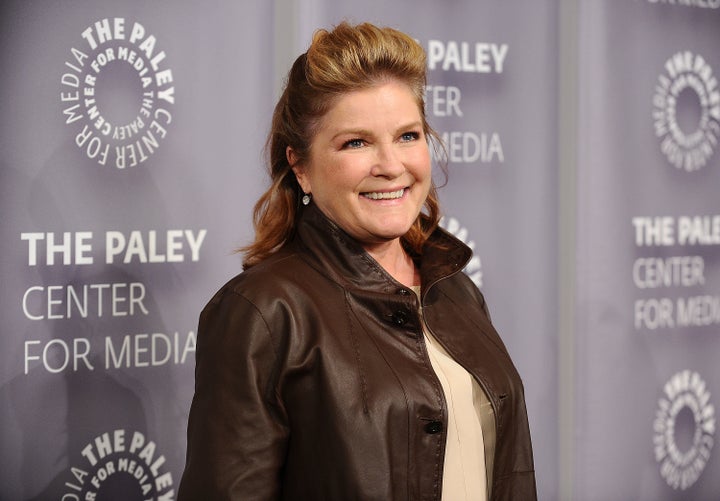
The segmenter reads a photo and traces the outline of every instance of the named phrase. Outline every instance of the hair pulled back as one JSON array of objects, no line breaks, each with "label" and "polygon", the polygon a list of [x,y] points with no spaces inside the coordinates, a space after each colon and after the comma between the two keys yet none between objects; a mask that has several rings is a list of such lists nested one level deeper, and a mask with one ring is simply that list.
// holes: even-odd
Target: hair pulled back
[{"label": "hair pulled back", "polygon": [[[344,21],[331,31],[319,30],[315,32],[309,49],[296,59],[289,72],[284,90],[275,107],[266,146],[271,185],[256,203],[253,216],[255,239],[252,244],[240,250],[245,253],[243,267],[248,268],[267,258],[292,237],[301,210],[300,199],[303,194],[286,156],[287,147],[292,148],[300,164],[308,160],[312,140],[324,115],[328,112],[337,98],[349,92],[365,89],[394,79],[407,85],[415,97],[422,120],[424,132],[429,141],[440,144],[440,139],[427,122],[424,103],[424,88],[426,81],[426,56],[421,46],[409,36],[392,28],[380,28],[368,23],[353,26]],[[436,186],[432,183],[423,211],[402,239],[408,251],[419,255],[422,246],[439,221],[440,217]]]}]

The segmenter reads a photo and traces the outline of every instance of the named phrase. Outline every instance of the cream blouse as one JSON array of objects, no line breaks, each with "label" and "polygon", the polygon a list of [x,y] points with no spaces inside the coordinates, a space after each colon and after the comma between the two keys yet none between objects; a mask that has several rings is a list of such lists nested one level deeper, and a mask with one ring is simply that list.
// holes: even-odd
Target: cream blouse
[{"label": "cream blouse", "polygon": [[[495,441],[495,421],[492,406],[485,393],[476,380],[459,364],[450,356],[424,326],[423,330],[428,353],[431,363],[444,391],[448,412],[447,436],[443,476],[442,499],[446,501],[486,501],[490,494]],[[413,287],[414,292],[420,297],[420,287]]]}]

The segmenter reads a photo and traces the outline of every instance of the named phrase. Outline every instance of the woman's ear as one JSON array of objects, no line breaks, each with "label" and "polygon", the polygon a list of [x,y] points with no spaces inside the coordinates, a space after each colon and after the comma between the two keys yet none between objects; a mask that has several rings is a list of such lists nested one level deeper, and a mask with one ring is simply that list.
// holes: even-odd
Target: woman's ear
[{"label": "woman's ear", "polygon": [[286,149],[286,157],[289,164],[294,173],[299,184],[304,193],[311,193],[311,189],[310,182],[307,175],[305,166],[299,162],[298,157],[294,150],[289,145]]}]

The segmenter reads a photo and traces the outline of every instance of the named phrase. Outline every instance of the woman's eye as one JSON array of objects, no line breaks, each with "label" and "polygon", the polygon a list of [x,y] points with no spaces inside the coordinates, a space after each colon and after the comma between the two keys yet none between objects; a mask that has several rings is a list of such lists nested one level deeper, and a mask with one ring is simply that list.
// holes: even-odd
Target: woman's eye
[{"label": "woman's eye", "polygon": [[351,148],[349,149],[359,148],[363,146],[365,142],[361,139],[351,139],[353,140],[346,141],[343,145],[344,148]]},{"label": "woman's eye", "polygon": [[419,139],[420,135],[418,132],[406,132],[401,135],[401,141],[406,142],[413,141]]}]

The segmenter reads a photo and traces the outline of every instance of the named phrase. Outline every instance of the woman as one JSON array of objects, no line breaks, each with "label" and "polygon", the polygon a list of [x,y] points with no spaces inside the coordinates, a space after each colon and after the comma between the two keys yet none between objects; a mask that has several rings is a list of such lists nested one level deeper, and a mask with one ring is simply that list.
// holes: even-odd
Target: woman
[{"label": "woman", "polygon": [[189,420],[187,461],[178,499],[419,500],[500,499],[531,500],[536,498],[531,447],[522,384],[503,344],[491,324],[482,295],[461,271],[472,254],[468,247],[438,228],[439,206],[431,177],[430,138],[437,137],[426,121],[424,110],[425,54],[413,38],[392,29],[342,23],[332,31],[317,31],[308,51],[296,60],[275,111],[268,141],[272,185],[255,207],[256,239],[245,251],[244,272],[223,287],[201,313],[196,362],[196,389]]}]

